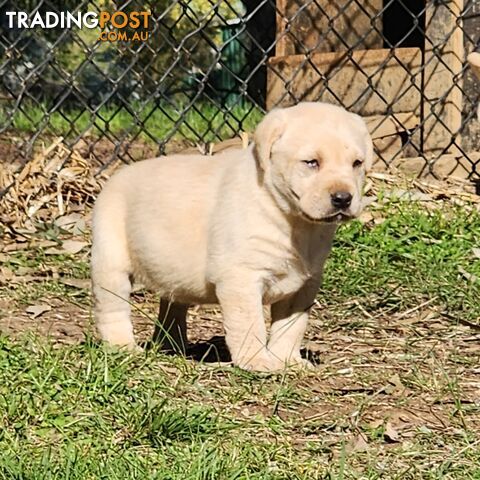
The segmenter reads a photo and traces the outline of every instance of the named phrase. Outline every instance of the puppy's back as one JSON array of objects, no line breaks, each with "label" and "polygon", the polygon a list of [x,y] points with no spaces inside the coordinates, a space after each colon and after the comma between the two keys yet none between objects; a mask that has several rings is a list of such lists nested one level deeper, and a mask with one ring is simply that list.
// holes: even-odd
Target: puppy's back
[{"label": "puppy's back", "polygon": [[108,181],[96,202],[93,218],[93,262],[100,245],[100,256],[109,250],[128,252],[128,269],[143,283],[167,289],[175,288],[178,294],[189,291],[195,297],[202,298],[210,295],[205,281],[207,265],[207,248],[209,233],[218,203],[224,201],[219,196],[226,177],[230,176],[241,182],[241,177],[244,173],[245,151],[240,150],[216,156],[179,155],[142,161],[123,168]]}]

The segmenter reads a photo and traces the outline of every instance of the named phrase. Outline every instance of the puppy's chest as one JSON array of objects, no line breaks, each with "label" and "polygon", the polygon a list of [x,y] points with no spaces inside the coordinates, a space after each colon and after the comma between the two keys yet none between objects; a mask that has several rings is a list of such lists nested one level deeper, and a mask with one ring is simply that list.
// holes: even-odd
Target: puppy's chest
[{"label": "puppy's chest", "polygon": [[313,265],[298,256],[291,255],[278,261],[271,265],[264,281],[264,302],[268,304],[274,303],[295,293],[302,288],[306,281],[314,276]]}]

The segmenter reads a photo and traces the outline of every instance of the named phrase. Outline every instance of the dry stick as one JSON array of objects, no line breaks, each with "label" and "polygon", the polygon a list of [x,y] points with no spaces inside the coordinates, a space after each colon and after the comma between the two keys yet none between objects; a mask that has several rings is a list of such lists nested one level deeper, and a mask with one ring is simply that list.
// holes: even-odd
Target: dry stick
[{"label": "dry stick", "polygon": [[456,321],[461,324],[469,327],[475,330],[476,330],[480,331],[480,324],[476,324],[467,320],[457,317],[454,316],[446,312],[442,312],[442,315],[448,319]]},{"label": "dry stick", "polygon": [[396,320],[398,320],[405,317],[418,310],[431,303],[436,300],[439,297],[437,296],[434,297],[426,301],[421,304],[414,307],[396,316]]}]

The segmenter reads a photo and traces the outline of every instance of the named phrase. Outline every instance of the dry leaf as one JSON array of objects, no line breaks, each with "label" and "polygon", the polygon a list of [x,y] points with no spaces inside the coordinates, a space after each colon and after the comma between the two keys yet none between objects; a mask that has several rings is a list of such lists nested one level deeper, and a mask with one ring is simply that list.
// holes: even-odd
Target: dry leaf
[{"label": "dry leaf", "polygon": [[62,245],[62,247],[67,253],[71,254],[75,254],[80,252],[84,247],[88,246],[88,243],[86,242],[74,240],[65,240]]},{"label": "dry leaf", "polygon": [[385,426],[384,434],[384,438],[388,441],[393,442],[398,442],[400,441],[400,437],[399,433],[395,430],[390,422],[387,422]]},{"label": "dry leaf", "polygon": [[363,452],[368,450],[369,447],[367,438],[366,437],[362,432],[354,437],[347,443],[346,448],[347,453],[359,452]]},{"label": "dry leaf", "polygon": [[16,273],[17,276],[23,276],[28,275],[37,270],[29,267],[21,266],[17,268]]},{"label": "dry leaf", "polygon": [[71,214],[58,217],[54,222],[58,227],[66,227],[70,225],[74,225],[76,222],[82,218],[82,215],[78,213],[71,213]]},{"label": "dry leaf", "polygon": [[402,394],[405,390],[405,388],[401,381],[401,380],[398,374],[395,374],[389,378],[388,381],[389,384],[384,388],[385,393],[392,395],[398,396]]},{"label": "dry leaf", "polygon": [[388,381],[393,385],[398,388],[404,388],[404,386],[398,374],[395,374],[389,378]]},{"label": "dry leaf", "polygon": [[480,248],[473,248],[472,250],[473,254],[475,257],[480,259]]},{"label": "dry leaf", "polygon": [[459,266],[458,269],[458,270],[462,275],[465,279],[471,282],[476,282],[480,279],[477,276],[466,271],[463,267]]},{"label": "dry leaf", "polygon": [[26,313],[31,314],[32,318],[36,318],[46,312],[51,310],[51,306],[44,304],[41,304],[37,305],[32,305],[27,307],[26,309]]},{"label": "dry leaf", "polygon": [[15,276],[13,271],[9,268],[5,266],[1,267],[0,268],[0,283],[2,283],[6,282],[10,280]]},{"label": "dry leaf", "polygon": [[[23,250],[26,250],[29,246],[25,243],[12,242],[3,247],[3,252],[7,252],[5,253]],[[16,239],[20,242],[21,239]]]},{"label": "dry leaf", "polygon": [[371,222],[374,218],[374,217],[371,212],[365,211],[360,215],[359,220],[363,223],[367,223]]},{"label": "dry leaf", "polygon": [[46,250],[44,254],[51,255],[60,255],[69,254],[73,255],[79,253],[84,247],[89,246],[87,242],[72,240],[65,240],[62,244],[62,248],[57,248],[53,247]]},{"label": "dry leaf", "polygon": [[75,224],[71,230],[71,233],[74,235],[82,235],[87,231],[87,227],[86,220],[83,218],[82,218]]}]

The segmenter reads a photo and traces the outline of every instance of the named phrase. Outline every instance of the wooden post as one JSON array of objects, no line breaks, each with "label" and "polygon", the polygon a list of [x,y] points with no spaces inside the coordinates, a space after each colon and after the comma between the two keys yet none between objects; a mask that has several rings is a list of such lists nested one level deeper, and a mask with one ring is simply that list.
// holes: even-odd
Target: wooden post
[{"label": "wooden post", "polygon": [[304,0],[276,0],[277,14],[277,39],[275,56],[282,56],[302,54],[308,52],[340,52],[352,48],[356,50],[382,48],[383,40],[381,35],[382,27],[382,14],[383,0],[364,0],[360,1],[342,0],[319,0],[308,2]]},{"label": "wooden post", "polygon": [[450,145],[454,139],[458,146],[461,141],[460,133],[462,118],[462,81],[461,77],[464,55],[463,34],[460,17],[463,9],[463,0],[426,0],[426,26],[424,86],[423,91],[424,95],[423,110],[424,108],[423,151],[425,155],[433,157],[447,152],[454,153],[459,151],[454,145]]}]

